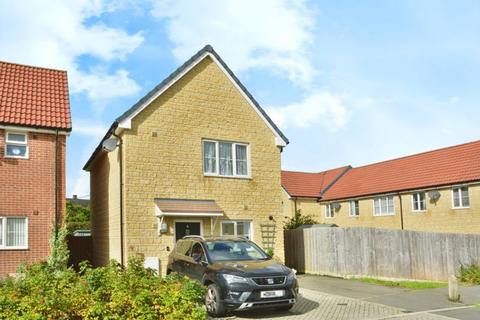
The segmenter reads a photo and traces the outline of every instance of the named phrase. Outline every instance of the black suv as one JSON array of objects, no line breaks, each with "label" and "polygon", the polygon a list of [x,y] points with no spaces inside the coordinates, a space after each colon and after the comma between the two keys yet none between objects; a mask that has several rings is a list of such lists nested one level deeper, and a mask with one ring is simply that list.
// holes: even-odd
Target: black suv
[{"label": "black suv", "polygon": [[298,291],[298,285],[295,272],[274,260],[253,242],[243,238],[205,238],[198,236],[187,236],[177,242],[174,251],[170,254],[166,273],[176,272],[199,281],[208,287],[205,299],[206,306],[208,313],[214,316],[223,316],[227,311],[236,310],[249,310],[255,308],[267,308],[272,307],[283,310],[288,310],[295,304]]}]

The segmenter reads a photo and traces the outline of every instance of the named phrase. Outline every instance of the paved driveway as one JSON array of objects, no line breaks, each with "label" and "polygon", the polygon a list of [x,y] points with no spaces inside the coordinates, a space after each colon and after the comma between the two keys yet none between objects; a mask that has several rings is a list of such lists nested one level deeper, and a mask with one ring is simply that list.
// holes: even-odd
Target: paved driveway
[{"label": "paved driveway", "polygon": [[[240,312],[223,319],[276,319],[280,320],[295,319],[335,320],[386,319],[411,320],[444,320],[453,319],[476,320],[480,319],[480,308],[471,306],[461,303],[452,303],[447,300],[444,292],[445,288],[432,290],[416,291],[404,289],[379,286],[355,281],[316,276],[303,275],[299,277],[300,285],[300,296],[296,305],[288,312],[278,312],[270,310],[260,311]],[[466,298],[472,300],[467,303],[472,303],[477,297],[480,303],[480,288],[472,287],[466,293]]]}]

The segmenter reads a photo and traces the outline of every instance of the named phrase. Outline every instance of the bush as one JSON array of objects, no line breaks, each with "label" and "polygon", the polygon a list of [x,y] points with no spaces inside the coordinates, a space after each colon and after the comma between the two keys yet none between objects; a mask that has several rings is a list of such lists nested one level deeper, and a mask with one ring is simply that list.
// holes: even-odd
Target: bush
[{"label": "bush", "polygon": [[476,285],[480,285],[480,267],[479,265],[475,265],[465,266],[462,265],[460,268],[459,280],[462,282]]},{"label": "bush", "polygon": [[287,217],[287,220],[284,226],[285,231],[286,230],[295,229],[300,226],[303,225],[317,224],[318,222],[315,220],[309,215],[307,215],[303,216],[301,213],[301,209],[298,209],[295,213],[294,217],[290,218]]},{"label": "bush", "polygon": [[62,271],[56,271],[46,263],[36,264],[26,267],[24,275],[20,278],[8,278],[0,283],[0,319],[135,319],[206,319],[206,314],[203,305],[204,287],[198,283],[176,275],[172,275],[162,278],[155,275],[153,271],[144,269],[142,259],[138,258],[129,259],[128,267],[123,268],[114,261],[105,267],[94,268],[83,262],[79,274],[70,268]]},{"label": "bush", "polygon": [[66,201],[66,224],[69,234],[76,230],[91,230],[90,217],[91,213],[89,208],[81,207],[83,206],[73,204],[71,201]]}]

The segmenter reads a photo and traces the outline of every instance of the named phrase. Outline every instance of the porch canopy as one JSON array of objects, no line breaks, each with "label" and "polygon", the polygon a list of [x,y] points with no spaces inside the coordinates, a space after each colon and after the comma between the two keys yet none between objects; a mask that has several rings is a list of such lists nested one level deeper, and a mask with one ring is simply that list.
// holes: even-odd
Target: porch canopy
[{"label": "porch canopy", "polygon": [[213,200],[176,199],[158,198],[154,200],[155,204],[155,214],[160,220],[159,227],[163,222],[164,217],[177,217],[194,218],[211,217],[211,234],[213,232],[218,218],[224,215],[223,209]]}]

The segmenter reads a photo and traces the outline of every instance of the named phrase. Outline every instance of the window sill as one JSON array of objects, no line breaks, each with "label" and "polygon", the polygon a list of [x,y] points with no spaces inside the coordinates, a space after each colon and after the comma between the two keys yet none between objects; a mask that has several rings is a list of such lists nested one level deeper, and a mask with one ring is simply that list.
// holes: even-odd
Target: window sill
[{"label": "window sill", "polygon": [[0,247],[0,251],[12,251],[25,250],[29,250],[29,248],[27,247]]},{"label": "window sill", "polygon": [[470,206],[465,206],[467,207],[452,207],[453,210],[459,210],[466,209],[470,209]]},{"label": "window sill", "polygon": [[215,178],[219,178],[236,179],[246,180],[250,180],[253,178],[250,176],[229,176],[223,175],[209,174],[205,174],[204,172],[204,177]]},{"label": "window sill", "polygon": [[325,219],[334,219],[334,217],[325,217]]},{"label": "window sill", "polygon": [[410,212],[415,213],[419,213],[422,214],[420,213],[425,213],[428,211],[426,210],[413,210]]},{"label": "window sill", "polygon": [[359,218],[359,215],[349,215],[349,218]]},{"label": "window sill", "polygon": [[395,213],[391,213],[387,214],[373,214],[374,217],[386,217],[395,216]]},{"label": "window sill", "polygon": [[4,158],[9,159],[18,159],[27,160],[29,159],[28,155],[27,157],[13,156],[4,155]]}]

